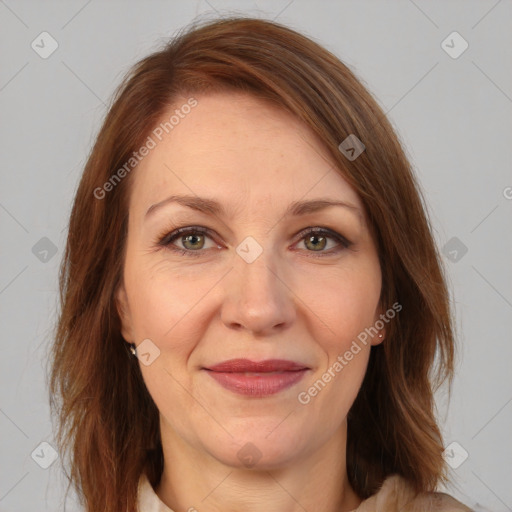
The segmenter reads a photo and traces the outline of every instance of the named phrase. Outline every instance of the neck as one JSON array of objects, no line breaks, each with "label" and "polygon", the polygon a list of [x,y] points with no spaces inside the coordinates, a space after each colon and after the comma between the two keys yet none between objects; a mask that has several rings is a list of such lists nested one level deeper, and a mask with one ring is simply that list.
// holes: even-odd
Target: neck
[{"label": "neck", "polygon": [[346,422],[342,428],[324,444],[299,458],[291,458],[289,464],[257,470],[229,466],[187,444],[170,430],[161,430],[165,465],[161,480],[155,491],[161,500],[174,511],[234,512],[241,510],[248,512],[303,512],[307,510],[326,512],[347,512],[356,509],[362,501],[349,484],[346,471]]}]

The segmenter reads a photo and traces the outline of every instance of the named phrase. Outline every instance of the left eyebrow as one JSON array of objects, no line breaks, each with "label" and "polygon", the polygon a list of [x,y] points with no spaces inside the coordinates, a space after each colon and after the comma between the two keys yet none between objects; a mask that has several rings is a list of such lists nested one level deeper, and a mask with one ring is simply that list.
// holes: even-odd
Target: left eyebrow
[{"label": "left eyebrow", "polygon": [[360,213],[360,209],[354,205],[343,201],[327,199],[314,199],[316,200],[304,201],[299,201],[291,203],[285,212],[284,216],[298,216],[312,213],[334,206],[344,207],[356,212]]}]

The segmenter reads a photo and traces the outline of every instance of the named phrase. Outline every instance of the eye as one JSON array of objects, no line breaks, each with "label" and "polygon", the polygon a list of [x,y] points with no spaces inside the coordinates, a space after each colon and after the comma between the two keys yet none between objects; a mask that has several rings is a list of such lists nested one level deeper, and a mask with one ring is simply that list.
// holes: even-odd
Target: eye
[{"label": "eye", "polygon": [[[179,228],[164,236],[157,241],[158,245],[167,247],[169,249],[186,255],[195,256],[199,255],[202,249],[209,249],[215,247],[219,247],[212,239],[209,235],[210,231],[206,228],[198,226],[188,226],[190,227]],[[209,246],[207,244],[207,239],[211,242]],[[175,244],[182,244],[180,246]]]},{"label": "eye", "polygon": [[[180,254],[190,256],[199,256],[208,249],[221,247],[215,243],[210,230],[200,226],[190,226],[181,228],[175,230],[158,238],[156,242],[158,246],[165,247]],[[307,252],[316,253],[320,253],[316,256],[327,256],[341,251],[351,246],[353,244],[340,234],[327,228],[316,227],[314,228],[308,228],[300,232],[297,236]]]},{"label": "eye", "polygon": [[[326,256],[338,252],[351,246],[353,244],[340,234],[325,228],[316,227],[314,228],[308,228],[299,233],[300,240],[308,252],[315,252],[320,253],[319,256]],[[330,241],[336,242],[329,247],[328,246]],[[323,250],[327,248],[329,250]]]}]

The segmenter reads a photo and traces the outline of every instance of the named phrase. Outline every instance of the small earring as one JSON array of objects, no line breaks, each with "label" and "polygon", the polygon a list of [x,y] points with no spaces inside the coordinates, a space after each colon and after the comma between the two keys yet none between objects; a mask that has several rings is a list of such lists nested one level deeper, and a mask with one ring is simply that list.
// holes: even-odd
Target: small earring
[{"label": "small earring", "polygon": [[382,340],[384,337],[385,336],[381,333],[379,333],[378,336],[378,338]]},{"label": "small earring", "polygon": [[130,351],[134,356],[138,355],[136,353],[136,345],[132,343],[131,345],[130,343]]}]

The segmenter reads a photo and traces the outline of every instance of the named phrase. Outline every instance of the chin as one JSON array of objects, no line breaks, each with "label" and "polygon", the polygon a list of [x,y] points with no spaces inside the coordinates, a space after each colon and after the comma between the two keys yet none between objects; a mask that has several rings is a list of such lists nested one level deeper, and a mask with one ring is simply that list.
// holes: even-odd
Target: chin
[{"label": "chin", "polygon": [[233,434],[233,438],[227,435],[224,443],[219,440],[211,440],[205,448],[216,459],[226,465],[239,469],[270,470],[290,464],[298,457],[301,451],[299,441],[300,435],[294,435],[289,429],[275,428],[278,422],[273,421],[271,430],[266,424],[264,429],[257,430],[249,429],[240,429],[240,436],[233,430],[227,430]]}]

